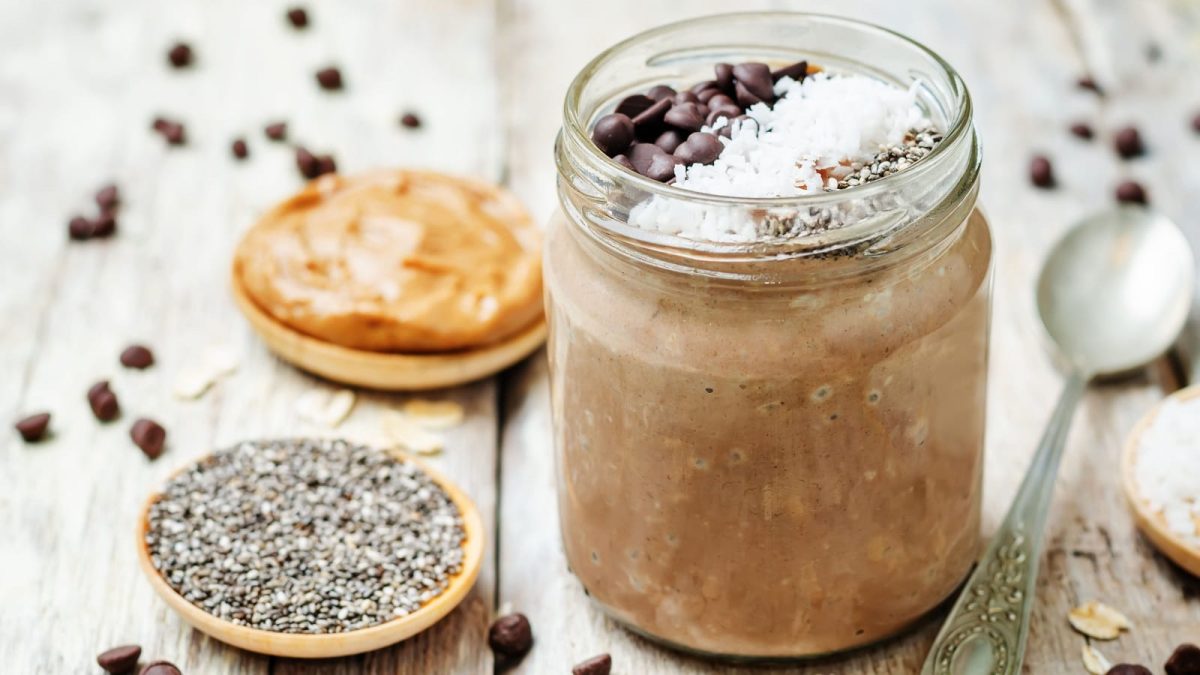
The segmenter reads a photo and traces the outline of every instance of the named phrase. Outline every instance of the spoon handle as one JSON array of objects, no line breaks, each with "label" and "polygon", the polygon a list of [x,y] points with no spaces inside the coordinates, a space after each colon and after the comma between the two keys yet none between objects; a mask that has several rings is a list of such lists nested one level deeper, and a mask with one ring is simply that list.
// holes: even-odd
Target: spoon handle
[{"label": "spoon handle", "polygon": [[1011,675],[1021,671],[1042,546],[1042,536],[1048,513],[1058,467],[1073,414],[1085,388],[1086,376],[1075,370],[1068,379],[1025,477],[1005,519],[965,586],[935,640],[922,670],[922,675]]}]

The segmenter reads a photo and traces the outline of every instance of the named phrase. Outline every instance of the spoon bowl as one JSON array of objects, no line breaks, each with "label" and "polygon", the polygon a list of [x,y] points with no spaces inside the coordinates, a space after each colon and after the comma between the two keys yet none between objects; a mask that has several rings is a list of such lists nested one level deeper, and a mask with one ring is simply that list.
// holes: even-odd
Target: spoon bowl
[{"label": "spoon bowl", "polygon": [[1037,284],[1037,305],[1045,330],[1071,366],[1089,375],[1112,375],[1136,369],[1165,352],[1180,332],[1188,315],[1195,280],[1193,254],[1183,234],[1168,218],[1146,208],[1126,207],[1096,215],[1075,228],[1056,244],[1046,261]]}]

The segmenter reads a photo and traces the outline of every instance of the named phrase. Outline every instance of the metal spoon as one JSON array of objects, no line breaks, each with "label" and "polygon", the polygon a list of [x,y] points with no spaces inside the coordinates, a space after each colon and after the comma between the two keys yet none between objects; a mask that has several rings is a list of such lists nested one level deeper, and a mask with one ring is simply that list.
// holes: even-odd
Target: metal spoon
[{"label": "metal spoon", "polygon": [[1043,267],[1037,285],[1037,303],[1041,321],[1066,365],[1067,381],[1030,466],[1007,515],[943,625],[922,670],[922,675],[1006,675],[1020,672],[1026,643],[1044,530],[1058,467],[1071,419],[1088,381],[1095,377],[1129,371],[1146,364],[1167,350],[1179,335],[1190,307],[1195,277],[1193,254],[1178,227],[1164,216],[1142,208],[1128,207],[1090,217],[1073,228],[1055,245]]}]

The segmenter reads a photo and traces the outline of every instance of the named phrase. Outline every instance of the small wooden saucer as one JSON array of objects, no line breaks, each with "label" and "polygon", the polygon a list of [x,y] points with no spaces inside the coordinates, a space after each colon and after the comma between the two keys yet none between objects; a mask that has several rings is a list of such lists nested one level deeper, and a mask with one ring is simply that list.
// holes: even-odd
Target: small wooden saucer
[{"label": "small wooden saucer", "polygon": [[[1136,453],[1142,436],[1153,422],[1162,403],[1152,409],[1137,423],[1127,439],[1123,452],[1121,473],[1124,492],[1133,511],[1137,525],[1144,535],[1167,557],[1193,575],[1200,576],[1200,550],[1186,543],[1168,529],[1161,514],[1155,513],[1139,494],[1136,479]],[[1200,398],[1200,384],[1173,393],[1169,398],[1182,401]]]},{"label": "small wooden saucer", "polygon": [[340,383],[387,391],[427,390],[454,386],[481,379],[496,373],[518,362],[539,348],[546,339],[547,327],[544,317],[502,343],[468,351],[428,354],[406,354],[375,352],[348,348],[305,335],[280,322],[265,312],[250,298],[235,275],[232,280],[233,295],[239,308],[269,348],[281,358],[302,369]]},{"label": "small wooden saucer", "polygon": [[444,591],[413,613],[370,627],[341,633],[321,634],[299,634],[275,632],[241,626],[217,617],[192,604],[171,587],[152,564],[145,538],[150,508],[162,493],[151,494],[142,511],[138,527],[138,555],[141,568],[155,590],[188,624],[218,640],[252,652],[292,658],[331,658],[375,650],[400,642],[426,629],[444,617],[462,601],[473,586],[480,571],[484,546],[483,522],[476,506],[458,487],[423,462],[404,454],[401,459],[414,463],[440,485],[458,508],[462,516],[465,539],[462,571],[453,577]]}]

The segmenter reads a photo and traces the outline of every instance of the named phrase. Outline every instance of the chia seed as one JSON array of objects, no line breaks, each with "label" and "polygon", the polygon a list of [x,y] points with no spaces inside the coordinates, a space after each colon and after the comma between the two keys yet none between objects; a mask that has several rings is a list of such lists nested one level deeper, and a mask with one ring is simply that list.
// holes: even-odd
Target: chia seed
[{"label": "chia seed", "polygon": [[298,439],[246,442],[212,454],[172,479],[159,499],[150,507],[146,542],[153,565],[172,588],[194,605],[217,617],[247,627],[283,633],[339,633],[368,627],[412,613],[445,590],[452,576],[462,571],[465,534],[460,512],[445,491],[420,468],[375,449],[336,440]]},{"label": "chia seed", "polygon": [[912,129],[905,136],[902,143],[880,149],[871,162],[855,162],[850,165],[850,172],[848,176],[838,180],[836,189],[843,189],[873,182],[907,169],[930,153],[943,138],[941,133],[932,128]]}]

